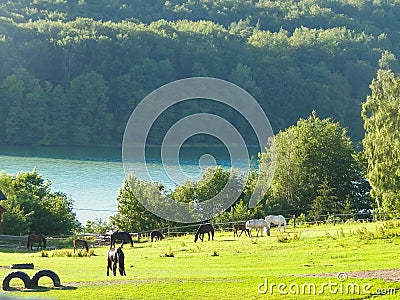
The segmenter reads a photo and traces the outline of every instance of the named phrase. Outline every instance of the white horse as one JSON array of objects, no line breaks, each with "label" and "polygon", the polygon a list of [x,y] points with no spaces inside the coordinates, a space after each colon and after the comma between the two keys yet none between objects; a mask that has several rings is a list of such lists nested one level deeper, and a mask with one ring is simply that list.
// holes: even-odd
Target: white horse
[{"label": "white horse", "polygon": [[[248,220],[245,225],[246,225],[246,229],[248,230],[250,238],[252,236],[251,234],[251,230],[254,229],[258,230],[257,231],[257,237],[259,232],[259,231],[263,229],[266,233],[268,236],[269,234],[269,230],[268,223],[263,219],[251,219],[253,220]],[[262,230],[261,232],[261,237],[262,235]]]},{"label": "white horse", "polygon": [[280,231],[280,228],[282,224],[284,227],[284,233],[286,230],[286,226],[287,224],[285,218],[281,215],[276,216],[274,215],[270,215],[266,217],[265,216],[265,220],[268,224],[268,228],[270,228],[271,224],[273,224],[277,225],[277,231]]}]

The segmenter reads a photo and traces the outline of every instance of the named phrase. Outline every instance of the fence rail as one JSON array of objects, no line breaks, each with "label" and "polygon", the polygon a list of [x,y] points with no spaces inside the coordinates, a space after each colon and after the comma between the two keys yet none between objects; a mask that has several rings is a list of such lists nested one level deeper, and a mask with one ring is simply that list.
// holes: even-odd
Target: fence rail
[{"label": "fence rail", "polygon": [[[362,212],[350,214],[341,214],[321,215],[311,219],[301,218],[293,216],[285,218],[287,221],[289,227],[294,227],[304,225],[308,226],[308,225],[329,223],[334,225],[352,220],[359,222],[371,222],[388,219],[388,216],[396,215],[396,212],[381,212],[379,213],[371,211],[369,212]],[[90,241],[89,243],[91,247],[109,245],[111,232],[100,234],[85,233],[76,235],[47,237],[47,249],[72,248],[72,240],[76,238],[85,238]],[[0,235],[0,248],[7,248],[26,249],[27,245],[28,235],[19,236],[5,235]],[[162,232],[168,237],[195,233],[196,230],[199,224],[192,224],[188,225],[171,227],[165,227],[154,229]],[[237,220],[239,221],[234,221],[218,223],[213,223],[217,230],[222,231],[227,231],[231,230],[233,224],[241,223],[245,223],[247,220]],[[138,241],[144,238],[148,238],[152,230],[144,230],[146,231],[135,232],[131,232],[132,237]]]}]

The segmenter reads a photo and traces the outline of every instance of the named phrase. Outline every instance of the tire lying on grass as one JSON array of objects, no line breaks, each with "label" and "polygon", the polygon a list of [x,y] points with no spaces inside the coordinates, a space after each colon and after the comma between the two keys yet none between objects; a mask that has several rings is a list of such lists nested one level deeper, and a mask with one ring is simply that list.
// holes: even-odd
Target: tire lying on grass
[{"label": "tire lying on grass", "polygon": [[26,263],[24,264],[14,264],[10,265],[10,269],[34,269],[34,264],[32,263]]},{"label": "tire lying on grass", "polygon": [[61,286],[60,279],[58,275],[53,271],[49,270],[40,270],[32,277],[31,282],[31,288],[35,288],[38,287],[38,282],[41,277],[48,277],[51,279],[52,279],[54,286],[57,287]]},{"label": "tire lying on grass", "polygon": [[25,272],[19,271],[13,271],[6,275],[4,279],[2,284],[3,290],[7,290],[10,289],[10,286],[9,286],[11,279],[16,278],[17,278],[21,279],[24,283],[25,288],[30,288],[31,286],[31,281],[29,275],[28,276]]}]

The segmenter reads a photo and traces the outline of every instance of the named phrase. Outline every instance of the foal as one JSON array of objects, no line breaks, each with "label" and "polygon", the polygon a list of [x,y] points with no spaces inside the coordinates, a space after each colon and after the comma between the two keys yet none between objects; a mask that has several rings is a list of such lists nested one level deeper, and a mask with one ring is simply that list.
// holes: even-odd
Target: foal
[{"label": "foal", "polygon": [[[245,232],[246,236],[249,236],[249,229],[247,229],[245,224],[235,224],[232,226],[232,230],[234,235],[235,238],[235,236],[240,237],[243,232]],[[238,233],[239,229],[241,231],[239,235]]]},{"label": "foal", "polygon": [[79,247],[85,248],[87,252],[89,251],[88,244],[86,240],[78,239],[74,239],[73,242],[74,252],[75,254],[75,250]]},{"label": "foal", "polygon": [[107,276],[109,276],[109,270],[113,270],[113,275],[116,276],[117,262],[120,275],[122,276],[126,275],[124,263],[124,254],[121,248],[110,248],[110,249],[107,254]]}]

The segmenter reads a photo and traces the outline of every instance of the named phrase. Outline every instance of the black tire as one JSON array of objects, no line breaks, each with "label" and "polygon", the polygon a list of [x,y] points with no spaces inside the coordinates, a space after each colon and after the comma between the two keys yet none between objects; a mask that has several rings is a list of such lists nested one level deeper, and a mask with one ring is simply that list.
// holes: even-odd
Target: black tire
[{"label": "black tire", "polygon": [[34,264],[32,263],[26,263],[24,264],[14,264],[10,265],[10,269],[34,269]]},{"label": "black tire", "polygon": [[32,277],[31,282],[31,287],[34,288],[38,287],[38,282],[41,277],[46,276],[52,279],[54,286],[57,287],[61,286],[60,279],[58,275],[54,272],[50,270],[40,270]]},{"label": "black tire", "polygon": [[3,285],[3,290],[7,290],[10,289],[10,286],[9,286],[11,279],[15,278],[19,278],[20,279],[24,282],[25,288],[30,288],[31,286],[31,281],[29,275],[28,276],[25,272],[19,271],[13,271],[6,275],[4,279],[3,280],[2,287]]}]

